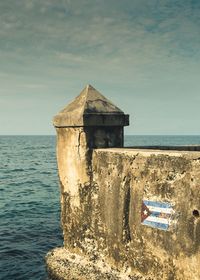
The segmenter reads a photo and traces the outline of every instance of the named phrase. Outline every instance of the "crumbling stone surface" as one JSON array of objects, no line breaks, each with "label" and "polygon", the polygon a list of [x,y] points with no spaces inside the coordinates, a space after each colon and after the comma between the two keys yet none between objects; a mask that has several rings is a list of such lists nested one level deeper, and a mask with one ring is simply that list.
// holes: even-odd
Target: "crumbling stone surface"
[{"label": "crumbling stone surface", "polygon": [[[100,215],[105,231],[105,243],[108,250],[108,256],[116,262],[118,267],[122,266],[126,264],[131,267],[132,271],[136,270],[145,276],[153,277],[155,279],[196,279],[200,279],[200,269],[199,265],[200,257],[200,219],[199,215],[200,211],[200,157],[198,152],[165,151],[120,149],[99,149],[94,151],[93,156],[93,165],[94,175],[93,180],[99,185],[99,203],[101,211]],[[172,227],[169,231],[165,231],[155,228],[148,227],[141,224],[141,213],[142,201],[144,199],[153,201],[168,202],[172,204],[175,212],[172,222]]]},{"label": "crumbling stone surface", "polygon": [[83,255],[79,255],[75,253],[70,252],[63,248],[57,248],[48,253],[46,257],[46,261],[48,268],[48,273],[51,278],[61,280],[121,280],[154,280],[148,277],[146,279],[137,273],[131,276],[128,269],[124,267],[124,271],[120,271],[113,267],[107,264],[104,259],[90,259]]},{"label": "crumbling stone surface", "polygon": [[[141,279],[135,278],[136,272],[143,279],[174,280],[200,279],[200,216],[200,159],[199,152],[165,151],[122,149],[95,149],[91,158],[92,174],[92,182],[80,185],[77,194],[80,203],[78,207],[70,203],[70,192],[63,200],[62,217],[67,216],[63,220],[65,247],[69,250],[66,254],[61,250],[56,259],[51,257],[47,263],[50,272],[56,271],[57,275],[58,279],[127,279],[116,275],[116,272],[128,271],[129,279]],[[173,203],[175,213],[173,226],[168,232],[146,226],[141,224],[141,207],[143,199]],[[87,260],[84,265],[86,272],[75,263],[68,260],[69,253],[77,253],[77,260]],[[109,274],[103,275],[100,267],[96,268],[95,264],[99,260],[103,260],[105,265],[112,267]],[[58,277],[63,268],[68,278]],[[54,269],[59,263],[59,257],[63,260],[61,267]],[[91,266],[95,266],[91,273]]]}]

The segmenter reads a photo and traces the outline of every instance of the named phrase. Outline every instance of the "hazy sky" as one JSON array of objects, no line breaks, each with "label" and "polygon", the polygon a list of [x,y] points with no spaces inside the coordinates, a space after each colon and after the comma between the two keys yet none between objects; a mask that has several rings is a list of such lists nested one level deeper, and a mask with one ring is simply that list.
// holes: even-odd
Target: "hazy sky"
[{"label": "hazy sky", "polygon": [[200,134],[200,0],[194,0],[26,0],[0,0],[0,134],[55,134],[51,121],[52,117],[70,101],[79,94],[83,87],[89,83],[131,116],[131,126],[125,130],[126,134]]}]

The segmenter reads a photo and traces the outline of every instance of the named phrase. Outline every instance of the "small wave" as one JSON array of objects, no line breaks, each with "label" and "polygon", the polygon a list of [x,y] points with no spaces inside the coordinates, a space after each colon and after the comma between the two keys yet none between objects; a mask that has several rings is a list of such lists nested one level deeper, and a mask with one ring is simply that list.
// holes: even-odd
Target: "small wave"
[{"label": "small wave", "polygon": [[[15,187],[21,186],[25,187],[27,186],[28,188],[32,188],[40,186],[44,185],[42,184],[44,183],[36,178],[34,178],[31,180],[30,181],[28,177],[28,181],[27,179],[26,181],[24,177],[24,181],[12,181],[7,184],[10,186],[17,186]],[[19,179],[22,180],[23,180],[23,178]]]},{"label": "small wave", "polygon": [[20,168],[16,168],[9,171],[14,172],[21,172],[25,170],[26,169]]},{"label": "small wave", "polygon": [[51,175],[53,173],[49,171],[41,171],[40,174],[47,175]]},{"label": "small wave", "polygon": [[24,147],[24,150],[28,150],[32,151],[33,149],[33,151],[38,150],[43,150],[52,149],[52,147],[50,146],[27,146],[29,147]]},{"label": "small wave", "polygon": [[38,169],[34,167],[30,167],[30,168],[25,169],[25,171],[34,171]]},{"label": "small wave", "polygon": [[17,257],[15,256],[21,257],[25,254],[26,254],[23,250],[19,249],[13,249],[15,248],[11,249],[7,249],[7,248],[1,251],[1,257],[6,257],[4,256],[9,257],[7,256]]}]

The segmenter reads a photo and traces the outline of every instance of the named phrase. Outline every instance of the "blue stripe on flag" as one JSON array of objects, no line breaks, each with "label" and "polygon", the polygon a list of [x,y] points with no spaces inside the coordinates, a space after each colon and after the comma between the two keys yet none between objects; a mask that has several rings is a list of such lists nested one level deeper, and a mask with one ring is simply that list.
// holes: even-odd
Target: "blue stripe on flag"
[{"label": "blue stripe on flag", "polygon": [[162,215],[163,215],[163,218],[167,219],[171,217],[171,214],[169,213],[155,212],[151,212],[150,216],[159,217]]},{"label": "blue stripe on flag", "polygon": [[145,200],[143,200],[144,204],[148,206],[150,206],[162,208],[172,208],[172,205],[170,203],[164,202],[160,202]]},{"label": "blue stripe on flag", "polygon": [[144,225],[145,225],[155,228],[164,230],[168,230],[169,226],[168,224],[164,224],[150,221],[145,220],[141,223]]}]

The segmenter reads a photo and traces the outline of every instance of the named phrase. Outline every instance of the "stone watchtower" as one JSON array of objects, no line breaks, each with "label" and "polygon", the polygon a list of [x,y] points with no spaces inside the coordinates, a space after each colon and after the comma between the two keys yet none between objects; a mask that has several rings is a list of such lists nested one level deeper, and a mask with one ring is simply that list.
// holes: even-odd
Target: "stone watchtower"
[{"label": "stone watchtower", "polygon": [[57,131],[57,153],[58,167],[61,189],[61,201],[62,223],[64,238],[64,248],[56,248],[47,254],[46,260],[48,272],[51,279],[62,280],[100,280],[114,280],[151,279],[164,280],[175,279],[179,280],[188,279],[200,280],[200,156],[199,151],[194,151],[197,147],[189,147],[190,151],[186,151],[187,147],[174,147],[175,151],[161,150],[139,149],[118,149],[114,147],[123,147],[123,127],[128,124],[128,115],[126,115],[91,86],[87,86],[78,97],[54,118],[54,125]]},{"label": "stone watchtower", "polygon": [[[78,97],[54,118],[54,123],[57,133],[57,151],[58,167],[61,189],[61,201],[62,223],[64,238],[64,248],[56,248],[47,254],[46,260],[48,272],[51,279],[68,280],[76,279],[85,280],[98,280],[151,279],[164,280],[175,279],[179,280],[186,279],[200,280],[200,156],[198,151],[186,151],[186,147],[175,147],[175,151],[170,150],[174,147],[168,147],[170,151],[165,150],[137,149],[116,149],[116,147],[123,147],[123,127],[128,124],[128,116],[104,97],[91,86],[87,86]],[[189,146],[190,150],[195,148]]]},{"label": "stone watchtower", "polygon": [[96,148],[119,147],[123,147],[124,135],[123,131],[125,126],[129,125],[129,116],[125,114],[117,107],[90,85],[88,85],[83,90],[78,97],[54,117],[53,123],[57,132],[57,154],[58,168],[61,190],[61,201],[62,223],[65,243],[65,247],[71,248],[76,247],[82,248],[81,240],[85,237],[86,231],[89,232],[92,226],[94,213],[94,203],[88,203],[92,198],[91,192],[94,190],[92,171],[92,150]]}]

